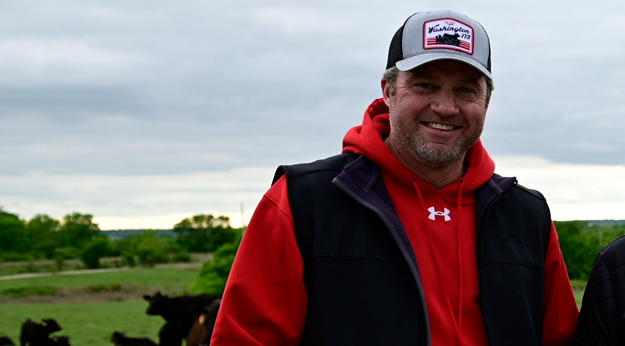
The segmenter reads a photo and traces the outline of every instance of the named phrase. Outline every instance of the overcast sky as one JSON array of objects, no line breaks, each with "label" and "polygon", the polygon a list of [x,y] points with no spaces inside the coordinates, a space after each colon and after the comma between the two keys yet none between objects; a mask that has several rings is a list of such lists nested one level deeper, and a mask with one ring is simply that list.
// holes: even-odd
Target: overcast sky
[{"label": "overcast sky", "polygon": [[495,88],[482,138],[501,174],[517,176],[521,184],[542,191],[549,201],[554,219],[625,219],[625,77],[625,2],[619,1],[404,1],[323,0],[285,1],[232,0],[188,1],[26,1],[0,2],[0,207],[27,220],[39,213],[59,219],[70,212],[91,213],[102,229],[139,228],[169,228],[186,216],[209,213],[230,216],[234,227],[246,222],[269,185],[277,165],[310,161],[339,153],[344,133],[362,121],[363,112],[372,100],[381,96],[380,82],[391,37],[412,12],[450,8],[478,20],[490,34]]}]

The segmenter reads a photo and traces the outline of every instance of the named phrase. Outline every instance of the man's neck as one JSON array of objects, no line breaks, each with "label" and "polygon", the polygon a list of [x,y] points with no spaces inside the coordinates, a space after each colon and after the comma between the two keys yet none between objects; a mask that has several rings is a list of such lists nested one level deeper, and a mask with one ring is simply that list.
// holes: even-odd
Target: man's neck
[{"label": "man's neck", "polygon": [[404,162],[401,162],[414,173],[437,189],[441,189],[452,184],[462,177],[463,170],[462,167],[462,160],[458,164],[454,163],[453,165],[449,164],[444,166],[438,166],[418,164],[410,165]]},{"label": "man's neck", "polygon": [[463,166],[466,153],[457,159],[449,163],[441,164],[432,164],[427,162],[423,162],[415,159],[406,153],[396,150],[389,142],[388,137],[384,142],[389,150],[402,164],[419,177],[433,186],[437,189],[441,189],[455,182],[463,176]]}]

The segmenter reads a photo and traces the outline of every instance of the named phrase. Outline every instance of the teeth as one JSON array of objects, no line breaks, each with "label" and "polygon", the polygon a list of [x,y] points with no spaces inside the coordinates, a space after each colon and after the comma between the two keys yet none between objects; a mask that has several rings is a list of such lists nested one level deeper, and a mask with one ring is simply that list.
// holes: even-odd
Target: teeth
[{"label": "teeth", "polygon": [[427,122],[426,125],[432,128],[442,130],[450,131],[454,129],[454,126]]}]

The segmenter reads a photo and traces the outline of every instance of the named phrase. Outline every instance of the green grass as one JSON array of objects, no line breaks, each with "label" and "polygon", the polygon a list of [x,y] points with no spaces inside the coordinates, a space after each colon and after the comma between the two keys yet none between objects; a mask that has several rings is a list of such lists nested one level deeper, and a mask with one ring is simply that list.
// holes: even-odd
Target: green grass
[{"label": "green grass", "polygon": [[21,325],[27,318],[39,322],[44,318],[53,318],[60,324],[63,329],[53,334],[57,336],[64,335],[69,336],[71,345],[111,346],[110,337],[114,331],[125,331],[128,336],[139,337],[149,337],[158,343],[158,332],[164,321],[160,316],[149,316],[145,314],[145,310],[148,305],[145,301],[135,300],[137,301],[87,303],[75,304],[71,303],[33,304],[0,304],[0,334],[4,333],[18,344]]},{"label": "green grass", "polygon": [[89,287],[96,290],[100,287],[112,287],[123,284],[146,289],[157,287],[167,291],[183,292],[188,290],[190,286],[196,279],[198,275],[198,270],[193,270],[166,268],[141,268],[125,270],[87,274],[71,275],[56,275],[6,280],[0,280],[0,293],[9,290],[17,290],[25,288],[32,289],[39,288],[51,290],[63,287],[73,289],[81,287]]},{"label": "green grass", "polygon": [[[0,335],[5,334],[18,343],[21,324],[29,318],[38,322],[45,318],[55,318],[64,329],[53,334],[57,336],[64,335],[69,336],[71,345],[111,346],[110,337],[114,331],[126,332],[129,337],[148,337],[158,342],[158,332],[164,322],[160,316],[149,316],[144,313],[149,303],[142,300],[140,291],[154,291],[158,289],[165,293],[172,295],[187,293],[198,275],[199,270],[193,270],[177,268],[141,268],[120,271],[73,275],[57,275],[6,280],[0,280],[0,294],[6,298],[0,305]],[[136,288],[136,294],[131,292],[129,300],[124,301],[72,302],[31,303],[23,298],[33,294],[41,296],[54,296],[61,291],[80,292],[87,290],[92,295],[87,295],[87,299],[108,294],[122,289],[129,285]],[[586,282],[573,279],[572,284],[578,306],[580,306]]]},{"label": "green grass", "polygon": [[[5,334],[18,343],[21,324],[28,318],[38,322],[45,318],[54,318],[64,328],[53,336],[69,336],[71,345],[111,346],[110,337],[114,331],[126,332],[129,337],[149,337],[158,343],[158,332],[165,321],[159,316],[149,316],[144,313],[148,303],[142,299],[142,292],[153,292],[158,290],[171,296],[189,293],[189,289],[198,276],[199,269],[170,268],[140,268],[119,271],[69,275],[58,275],[4,280],[0,280],[0,296],[4,298],[0,306],[0,335]],[[110,294],[125,290],[128,286],[133,288],[123,296],[123,301],[115,301],[117,296]],[[32,303],[32,295],[48,297],[46,303]],[[67,294],[72,295],[77,301],[67,300]]]},{"label": "green grass", "polygon": [[578,308],[582,309],[581,308],[583,295],[585,290],[586,284],[587,282],[583,280],[571,280],[571,283],[575,297],[577,304]]}]

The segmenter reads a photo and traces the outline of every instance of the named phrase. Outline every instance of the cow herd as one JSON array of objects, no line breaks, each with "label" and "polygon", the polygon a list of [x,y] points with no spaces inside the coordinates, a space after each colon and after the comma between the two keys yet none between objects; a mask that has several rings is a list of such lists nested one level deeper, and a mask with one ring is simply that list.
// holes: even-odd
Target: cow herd
[{"label": "cow herd", "polygon": [[[142,297],[150,303],[145,314],[161,316],[165,321],[158,334],[158,342],[146,337],[127,337],[125,332],[114,331],[110,340],[115,346],[182,346],[183,340],[186,341],[186,346],[210,346],[210,340],[221,301],[221,295],[203,295],[171,297],[158,292],[152,296],[146,295]],[[53,319],[45,319],[39,324],[29,319],[22,324],[20,339],[20,346],[70,346],[68,336],[50,337],[51,333],[62,330],[61,326]],[[0,346],[15,346],[14,342],[6,336],[0,336]]]},{"label": "cow herd", "polygon": [[[182,339],[186,339],[187,346],[209,345],[216,317],[221,301],[221,295],[201,295],[191,296],[169,297],[158,292],[152,296],[146,295],[143,298],[150,303],[146,310],[146,314],[151,315],[159,315],[166,320],[159,332],[159,346],[181,346]],[[119,346],[139,346],[136,344],[126,344],[120,343]],[[143,345],[150,346],[148,343]]]},{"label": "cow herd", "polygon": [[[20,336],[20,345],[23,346],[29,345],[30,346],[70,346],[68,336],[49,337],[51,333],[58,331],[62,329],[56,320],[52,319],[43,319],[41,323],[34,322],[30,319],[28,319],[22,324]],[[13,340],[6,336],[2,336],[0,339],[0,346],[15,346]]]}]

